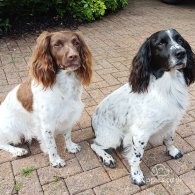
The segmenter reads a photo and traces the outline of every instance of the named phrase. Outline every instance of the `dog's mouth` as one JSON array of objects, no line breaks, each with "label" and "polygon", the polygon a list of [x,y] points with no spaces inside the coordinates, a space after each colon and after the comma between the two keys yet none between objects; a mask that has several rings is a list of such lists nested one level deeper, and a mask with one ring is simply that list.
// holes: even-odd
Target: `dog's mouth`
[{"label": "dog's mouth", "polygon": [[178,63],[180,64],[176,64],[173,68],[177,70],[182,69],[186,67],[186,64],[182,63]]},{"label": "dog's mouth", "polygon": [[176,63],[178,64],[168,66],[168,67],[163,70],[167,72],[173,70],[178,70],[182,69],[186,67],[186,64],[184,63]]},{"label": "dog's mouth", "polygon": [[58,66],[60,69],[67,70],[75,70],[79,68],[80,66],[80,64],[78,63],[75,63],[71,64],[58,64]]}]

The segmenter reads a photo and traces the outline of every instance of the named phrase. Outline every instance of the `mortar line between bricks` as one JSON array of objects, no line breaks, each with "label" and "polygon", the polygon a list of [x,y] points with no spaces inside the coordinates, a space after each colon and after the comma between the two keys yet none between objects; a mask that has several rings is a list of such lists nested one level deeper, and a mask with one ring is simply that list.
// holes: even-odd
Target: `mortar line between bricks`
[{"label": "mortar line between bricks", "polygon": [[[93,190],[97,187],[108,184],[108,183],[112,183],[113,182],[124,178],[128,176],[126,175],[127,176],[123,176],[114,180],[109,181],[104,183],[105,184],[100,184],[92,188],[93,191],[96,192]],[[139,189],[136,193],[141,191],[141,189],[138,185]],[[79,193],[80,193],[80,192],[79,191]],[[97,193],[95,193],[95,194],[96,194]]]},{"label": "mortar line between bricks", "polygon": [[[167,163],[167,161],[163,162],[166,163],[167,166],[169,167],[169,168],[176,175],[178,176],[179,180],[181,175],[185,174],[190,171],[188,171],[180,175],[177,175],[177,173],[169,166],[169,164]],[[160,184],[168,191],[165,186],[163,185],[164,184],[164,182],[160,182]],[[189,191],[191,191],[192,192],[191,189],[189,189],[189,187],[185,184],[185,182],[183,182],[183,180],[181,179],[184,184],[189,189]],[[170,192],[169,194],[171,194]],[[169,160],[168,160],[169,161]],[[155,165],[154,165],[155,166]],[[192,170],[193,170],[193,169]],[[190,170],[191,171],[191,170]],[[157,176],[156,177],[157,177]],[[158,178],[157,178],[158,179]]]},{"label": "mortar line between bricks", "polygon": [[[16,68],[15,61],[14,62],[14,58],[11,53],[12,62],[15,68]],[[17,75],[19,75],[18,71],[17,73],[16,71]]]},{"label": "mortar line between bricks", "polygon": [[0,163],[0,165],[5,164],[3,163],[11,162],[9,163],[13,162],[9,160],[5,161],[4,161]]},{"label": "mortar line between bricks", "polygon": [[[117,72],[111,72],[113,73],[109,73],[116,79],[123,77],[125,76],[118,76],[116,77],[112,74],[114,74]],[[117,73],[118,73],[121,72],[126,72],[124,71],[117,70],[119,71]],[[129,75],[126,76],[127,78]]]},{"label": "mortar line between bricks", "polygon": [[36,170],[36,174],[40,185],[43,193],[44,193],[44,191],[41,184],[40,179],[36,168],[35,172]]},{"label": "mortar line between bricks", "polygon": [[[171,192],[169,192],[166,188],[164,184],[164,182],[160,182],[159,184],[161,184],[168,193],[168,194],[172,195]],[[186,187],[191,191],[188,187],[189,186],[186,186],[184,182],[183,182]]]},{"label": "mortar line between bricks", "polygon": [[96,71],[95,71],[98,76],[100,76],[104,81],[105,79]]},{"label": "mortar line between bricks", "polygon": [[22,81],[23,83],[22,78],[19,73],[18,75],[21,81],[22,84]]},{"label": "mortar line between bricks", "polygon": [[[159,184],[161,184],[170,195],[172,195],[166,188],[164,184],[164,182],[160,182]],[[188,187],[183,181],[182,179],[182,181],[187,188],[189,189],[190,193],[189,194],[193,192],[188,188]]]},{"label": "mortar line between bricks", "polygon": [[[75,155],[76,158],[83,172],[82,173],[86,172],[83,168],[80,162],[79,163],[79,158],[78,160],[77,155]],[[91,169],[87,171],[93,170],[94,169]],[[78,143],[84,142],[82,141]],[[81,147],[81,149],[82,149],[82,148]]]},{"label": "mortar line between bricks", "polygon": [[[125,168],[128,172],[128,176],[130,177],[130,171],[126,166],[123,160],[121,160],[117,152],[116,154]],[[143,160],[143,164],[144,162],[146,166],[149,170],[151,173],[150,166],[149,168]],[[154,182],[153,186],[151,183],[150,186],[151,187],[152,187],[156,185]],[[156,175],[155,177],[157,179],[158,179]],[[126,160],[125,157],[124,160]],[[143,189],[139,190],[142,191],[142,190]],[[154,164],[153,166],[155,166]],[[161,184],[160,182],[159,184]],[[149,149],[148,148],[148,150],[149,150]],[[165,160],[165,162],[166,162],[166,161]],[[131,168],[131,167],[130,166],[130,168]]]},{"label": "mortar line between bricks", "polygon": [[[66,186],[70,195],[74,195],[73,194],[75,195],[76,195],[87,190],[92,189],[95,194],[96,194],[93,189],[95,188],[91,188],[85,189],[84,190],[77,192],[79,193],[75,193],[71,194],[69,191],[68,186],[66,185],[66,181],[65,181],[68,177],[66,178],[64,178],[64,181]],[[82,169],[83,171],[82,173],[78,173],[80,174],[88,172],[98,168],[101,168],[101,165],[100,167],[96,167],[96,168],[85,171]],[[106,184],[112,181],[112,180],[108,182],[106,182],[106,183],[95,186],[96,187]],[[73,175],[71,176],[70,177],[75,176]],[[106,174],[109,176],[107,173]],[[80,167],[82,168],[82,166]],[[78,175],[77,173],[76,175]]]},{"label": "mortar line between bricks", "polygon": [[[111,85],[108,87],[103,87],[98,89],[105,95],[102,90],[103,89],[104,89],[117,86],[120,85],[122,84],[113,84],[115,85]],[[109,94],[108,95],[112,93],[113,92],[109,92]],[[117,87],[119,88],[121,86]],[[118,79],[117,78],[117,80],[118,80]],[[119,82],[120,82],[120,81],[119,80]]]},{"label": "mortar line between bricks", "polygon": [[[11,166],[11,169],[14,181],[14,184],[11,194],[14,194],[15,187],[16,185],[16,181],[13,168],[12,161],[9,162]],[[17,191],[16,194],[18,194]]]},{"label": "mortar line between bricks", "polygon": [[[85,171],[81,165],[81,162],[80,164],[78,157],[77,159],[77,155],[75,155],[76,158],[80,166],[82,171],[84,171],[82,173],[86,172]],[[79,143],[80,143],[80,142],[79,141]],[[81,149],[82,149],[82,148],[81,147]]]},{"label": "mortar line between bricks", "polygon": [[[184,125],[190,123],[195,122],[194,120],[192,121],[190,121],[183,123],[182,123],[179,125]],[[194,119],[195,119],[194,116],[193,119]],[[179,126],[178,125],[178,127],[179,127]],[[193,133],[193,135],[194,135],[194,134]]]},{"label": "mortar line between bricks", "polygon": [[[25,58],[24,56],[23,58],[24,60],[27,65],[29,67],[29,62],[31,59],[31,55],[28,60],[28,62]],[[29,77],[29,74],[28,75]],[[28,69],[29,69],[29,68],[28,68]]]},{"label": "mortar line between bricks", "polygon": [[93,188],[89,188],[89,189],[85,189],[81,191],[77,192],[79,193],[73,194],[76,195],[80,193],[84,192],[90,189],[92,189],[93,191],[94,193],[94,191]]},{"label": "mortar line between bricks", "polygon": [[[121,77],[118,77],[116,78],[118,82],[119,81],[122,86],[124,84],[122,83],[121,82],[118,78],[123,78]],[[127,79],[127,82],[125,83],[130,83],[128,81],[128,77]]]},{"label": "mortar line between bricks", "polygon": [[[185,175],[187,173],[191,172],[191,171],[195,170],[195,167],[193,169],[189,170],[189,171],[178,176],[179,177]],[[181,179],[187,187],[189,187],[185,184],[185,182]],[[194,193],[191,191],[191,189],[189,189],[191,191],[191,193]],[[189,194],[190,194],[190,193]]]},{"label": "mortar line between bricks", "polygon": [[16,44],[19,49],[19,50],[22,54],[21,48],[20,50],[20,46],[19,46],[17,41],[15,41]]},{"label": "mortar line between bricks", "polygon": [[186,112],[188,115],[189,112],[194,110],[194,108],[190,109],[189,106]]},{"label": "mortar line between bricks", "polygon": [[[92,120],[92,116],[91,116],[89,112],[88,114],[88,110],[87,112],[86,107],[85,109],[84,107],[85,113],[86,111],[89,116]],[[87,127],[86,128],[92,127],[91,126],[91,125]],[[94,99],[94,101],[95,101],[95,100]],[[91,107],[91,106],[90,105],[90,107]]]},{"label": "mortar line between bricks", "polygon": [[[129,176],[130,172],[128,168],[127,168],[124,162],[120,157],[116,151],[117,158],[118,157],[125,168],[127,171]],[[123,153],[121,152],[125,153],[124,152],[123,150],[119,153]],[[124,158],[125,161],[128,159]],[[124,154],[122,154],[122,155],[123,155]]]},{"label": "mortar line between bricks", "polygon": [[105,172],[108,176],[111,181],[109,182],[112,182],[113,181],[110,176],[108,172],[105,168],[103,164],[102,167],[103,168]]},{"label": "mortar line between bricks", "polygon": [[[6,86],[8,83],[8,81],[5,70],[3,69],[1,70],[4,72],[7,83]],[[2,86],[2,85],[1,84],[1,86]]]},{"label": "mortar line between bricks", "polygon": [[0,64],[3,64],[1,59],[1,55],[0,58]]},{"label": "mortar line between bricks", "polygon": [[[141,190],[139,191],[145,190],[149,188],[151,188],[157,185],[161,184],[161,182],[157,183],[154,182],[152,185],[151,183],[149,184],[150,186],[144,189],[140,188]],[[157,179],[157,182],[158,180],[157,176],[154,176],[155,179]],[[149,168],[149,170],[150,170],[150,169]],[[147,184],[146,183],[146,185],[147,185]],[[164,187],[164,186],[163,185],[163,187]]]},{"label": "mortar line between bricks", "polygon": [[[195,134],[192,134],[192,135],[182,138],[185,142],[186,141],[194,150],[194,146],[192,144],[185,140],[185,139],[190,137],[194,135],[195,135]],[[192,149],[191,153],[193,151]]]},{"label": "mortar line between bricks", "polygon": [[94,188],[92,188],[93,193],[96,195],[95,190],[94,192]]},{"label": "mortar line between bricks", "polygon": [[[160,183],[162,182],[159,183],[148,188],[146,188],[146,190],[152,187],[154,187],[158,185],[162,185],[162,186],[169,195],[174,195],[170,193],[165,187],[162,183],[164,182]],[[141,191],[142,191],[142,190],[141,189]]]},{"label": "mortar line between bricks", "polygon": [[65,179],[63,179],[63,182],[67,190],[69,195],[71,195],[71,194],[65,181]]},{"label": "mortar line between bricks", "polygon": [[[19,159],[15,158],[17,159],[12,158],[10,162],[12,163],[12,162],[16,160],[20,160],[25,158],[25,159],[30,157],[40,155],[42,153],[44,156],[45,154],[41,152],[37,154],[30,154],[32,155],[27,154],[27,156],[18,158]],[[47,166],[43,166],[36,168],[36,170],[40,168],[43,168],[51,165],[45,165]],[[15,176],[21,175],[20,174],[20,171],[18,174],[17,172]],[[21,171],[23,169],[19,170]],[[9,160],[8,159],[8,161],[9,161]]]},{"label": "mortar line between bricks", "polygon": [[[186,113],[189,115],[194,119],[195,119],[195,117],[194,117],[188,112]],[[188,122],[185,122],[185,124],[189,123],[189,122],[193,122],[195,121],[190,121]]]},{"label": "mortar line between bricks", "polygon": [[[76,173],[74,174],[66,177],[62,176],[60,176],[61,180],[64,180],[65,183],[65,180],[69,177],[76,176],[74,175],[80,174],[85,172],[83,171],[84,172]],[[50,163],[49,165],[42,167],[37,168],[36,170],[40,169],[45,168],[51,167]],[[53,182],[53,180],[49,181],[48,181],[43,184],[44,185],[42,186],[47,185]],[[74,157],[72,158],[67,160],[64,162],[70,161],[74,159],[76,159],[76,157]],[[67,166],[67,165],[68,164],[64,165]],[[81,165],[80,167],[82,168]],[[38,176],[39,178],[39,175]],[[67,185],[66,186],[67,188]]]}]

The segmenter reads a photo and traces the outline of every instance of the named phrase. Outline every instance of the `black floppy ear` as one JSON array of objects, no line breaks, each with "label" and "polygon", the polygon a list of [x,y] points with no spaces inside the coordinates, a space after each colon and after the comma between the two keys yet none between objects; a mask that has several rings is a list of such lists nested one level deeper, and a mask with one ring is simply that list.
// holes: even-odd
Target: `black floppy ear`
[{"label": "black floppy ear", "polygon": [[151,59],[150,39],[151,38],[148,38],[143,44],[140,48],[138,52],[134,58],[132,62],[132,67],[129,79],[129,83],[132,89],[132,92],[142,93],[143,92],[147,91],[147,90],[149,83],[151,71],[150,65]]},{"label": "black floppy ear", "polygon": [[183,69],[184,75],[185,80],[187,85],[189,85],[195,81],[195,55],[192,50],[189,44],[185,39],[183,45],[183,46],[186,50],[187,56],[187,64],[186,68]]}]

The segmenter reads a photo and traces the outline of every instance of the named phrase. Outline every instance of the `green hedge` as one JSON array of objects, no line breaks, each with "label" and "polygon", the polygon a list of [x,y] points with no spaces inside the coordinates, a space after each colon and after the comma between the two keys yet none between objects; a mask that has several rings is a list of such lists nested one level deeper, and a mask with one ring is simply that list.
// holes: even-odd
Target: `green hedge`
[{"label": "green hedge", "polygon": [[84,20],[91,21],[101,17],[101,16],[105,15],[106,11],[110,11],[108,10],[114,11],[123,7],[127,5],[128,1],[129,0],[69,0],[68,5],[68,10],[72,15],[74,18],[78,18],[82,20]]},{"label": "green hedge", "polygon": [[0,26],[2,31],[8,31],[14,23],[18,24],[16,23],[23,21],[29,21],[35,17],[41,17],[45,15],[49,15],[51,13],[55,15],[57,14],[58,15],[63,16],[66,12],[67,3],[66,0],[38,0],[0,0]]},{"label": "green hedge", "polygon": [[68,16],[72,17],[81,21],[92,21],[101,17],[105,15],[109,11],[114,11],[122,8],[128,4],[128,0],[49,0],[10,0],[0,0],[0,27],[1,31],[5,32],[11,29],[13,23],[17,23],[17,21],[22,21],[29,20],[34,17],[51,16],[57,16],[62,18]]}]

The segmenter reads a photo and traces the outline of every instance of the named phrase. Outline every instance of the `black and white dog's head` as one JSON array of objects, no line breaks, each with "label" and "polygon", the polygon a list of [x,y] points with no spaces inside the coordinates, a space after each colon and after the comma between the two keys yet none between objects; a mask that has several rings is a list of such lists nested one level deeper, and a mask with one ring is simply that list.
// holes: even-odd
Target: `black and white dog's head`
[{"label": "black and white dog's head", "polygon": [[170,30],[165,30],[157,32],[151,35],[143,44],[140,48],[136,56],[134,57],[132,65],[132,70],[129,78],[129,82],[132,88],[132,92],[141,93],[147,91],[150,79],[150,75],[152,74],[158,79],[163,75],[165,71],[170,71],[178,69],[178,70],[183,71],[185,80],[187,85],[188,85],[195,81],[195,55],[192,50],[188,42],[174,29],[168,29]]}]

